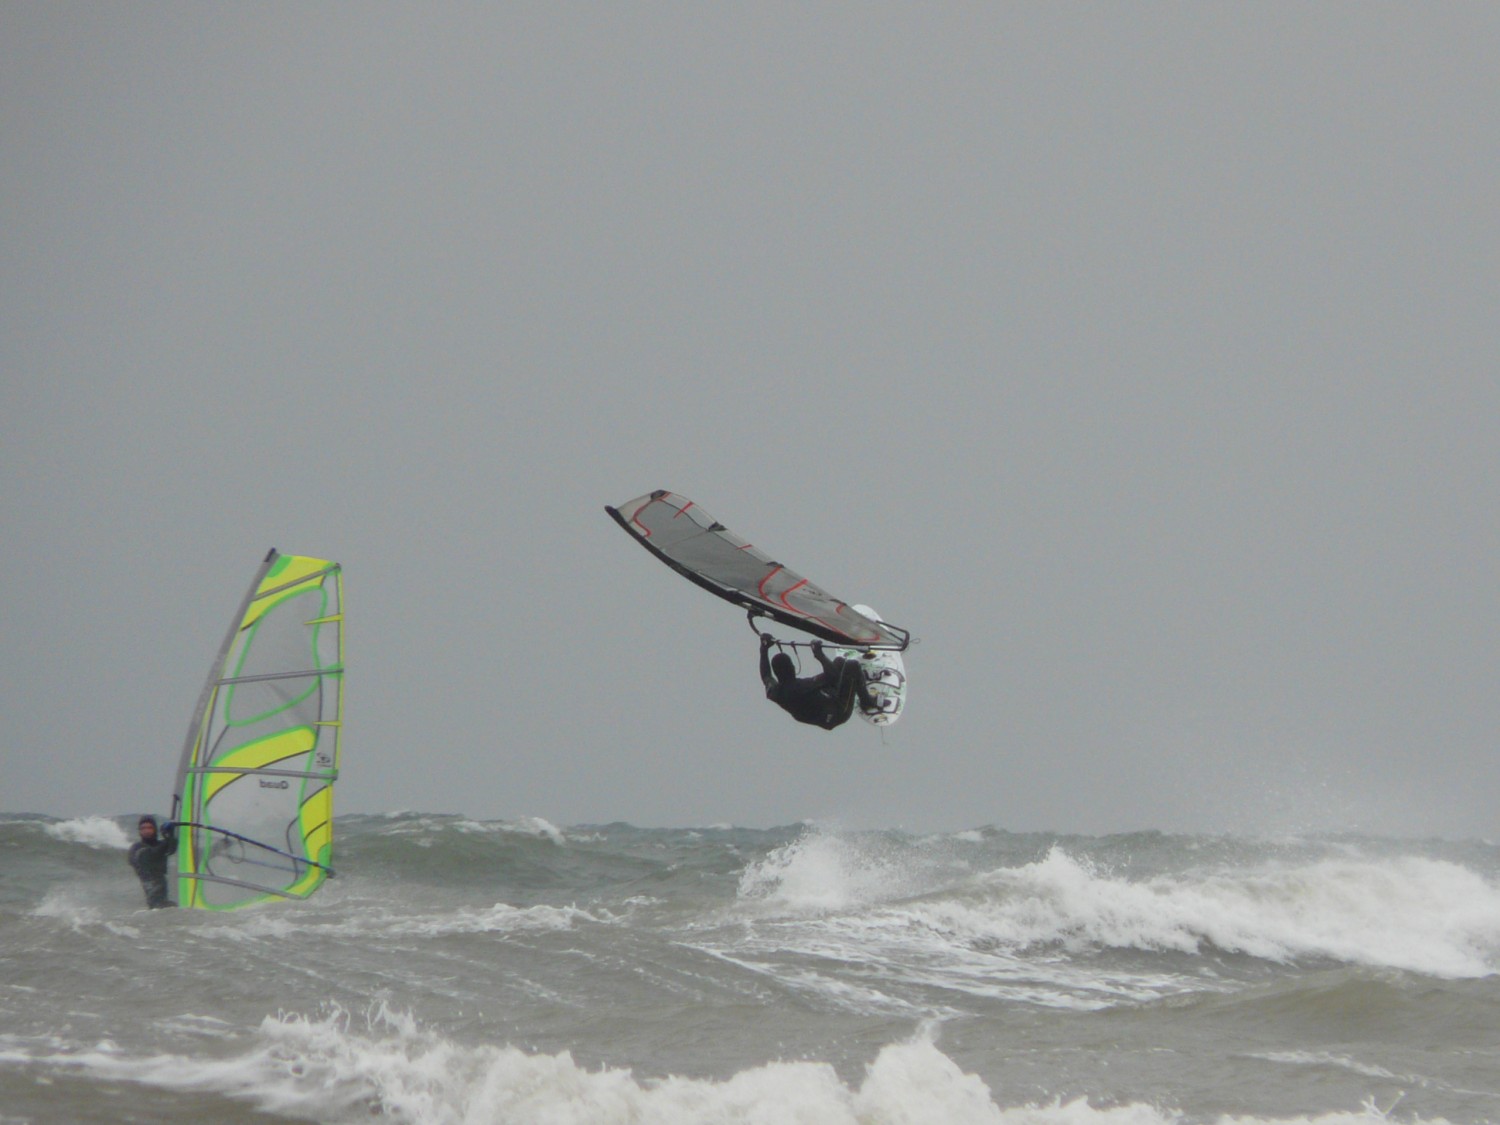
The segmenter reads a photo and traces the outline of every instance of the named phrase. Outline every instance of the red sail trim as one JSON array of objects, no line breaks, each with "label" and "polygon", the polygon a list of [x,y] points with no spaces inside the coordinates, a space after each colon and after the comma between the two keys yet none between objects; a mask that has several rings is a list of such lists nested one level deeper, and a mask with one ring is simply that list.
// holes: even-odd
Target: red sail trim
[{"label": "red sail trim", "polygon": [[652,531],[639,522],[639,516],[644,507],[632,515],[630,522],[638,528],[643,538],[650,538],[652,535]]},{"label": "red sail trim", "polygon": [[763,601],[771,602],[771,595],[767,594],[765,588],[766,584],[778,573],[782,571],[783,567],[778,564],[763,577],[757,585],[757,592]]},{"label": "red sail trim", "polygon": [[808,580],[803,578],[783,592],[779,595],[779,599],[782,605],[787,609],[805,616],[811,617],[813,615],[805,611],[800,610],[790,605],[787,598],[798,589],[808,584]]}]

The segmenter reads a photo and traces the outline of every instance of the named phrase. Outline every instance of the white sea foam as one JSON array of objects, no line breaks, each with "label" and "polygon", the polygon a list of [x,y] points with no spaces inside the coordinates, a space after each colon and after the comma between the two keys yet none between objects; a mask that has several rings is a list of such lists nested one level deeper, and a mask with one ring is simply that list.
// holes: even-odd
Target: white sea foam
[{"label": "white sea foam", "polygon": [[541,904],[523,908],[499,902],[485,908],[465,907],[433,914],[401,914],[384,907],[332,920],[324,915],[264,912],[213,920],[224,941],[247,943],[291,938],[299,934],[316,934],[322,937],[339,936],[368,939],[377,936],[406,935],[434,937],[452,934],[491,933],[496,934],[569,930],[578,924],[611,924],[618,920],[606,910]]},{"label": "white sea foam", "polygon": [[843,911],[910,896],[934,889],[935,878],[944,866],[941,858],[919,854],[902,845],[875,838],[850,838],[821,831],[806,834],[749,865],[741,876],[738,893],[742,904],[757,904],[770,912],[804,915]]},{"label": "white sea foam", "polygon": [[45,825],[47,834],[61,841],[82,844],[98,849],[127,849],[130,845],[130,840],[123,829],[112,819],[102,816],[87,816]]},{"label": "white sea foam", "polygon": [[130,1059],[103,1048],[49,1056],[45,1062],[84,1069],[103,1077],[180,1090],[213,1091],[243,1099],[266,1111],[334,1121],[368,1120],[372,1112],[394,1121],[441,1125],[464,1122],[543,1122],[558,1125],[626,1125],[650,1120],[655,1125],[711,1125],[715,1123],[804,1123],[820,1125],[916,1125],[937,1121],[963,1125],[1004,1121],[983,1080],[963,1072],[925,1037],[881,1050],[858,1089],[844,1085],[830,1065],[814,1062],[773,1062],[744,1070],[721,1082],[683,1078],[641,1079],[624,1069],[587,1070],[567,1054],[530,1054],[512,1047],[465,1047],[418,1027],[410,1017],[382,1011],[360,1032],[341,1011],[315,1020],[292,1015],[266,1019],[254,1048],[236,1058],[208,1060],[169,1055]]},{"label": "white sea foam", "polygon": [[1454,978],[1485,976],[1500,970],[1500,885],[1457,863],[1424,857],[1341,855],[1329,858],[1218,869],[1189,869],[1138,880],[1116,875],[1055,846],[1041,861],[972,874],[936,854],[863,838],[814,832],[772,852],[745,870],[739,884],[739,905],[753,914],[810,918],[840,915],[837,925],[879,929],[882,942],[894,940],[903,926],[923,946],[1018,954],[1054,946],[1074,955],[1102,949],[1130,949],[1198,954],[1213,948],[1283,963],[1326,958],[1346,963],[1395,968]]},{"label": "white sea foam", "polygon": [[181,1034],[217,1038],[222,1038],[232,1033],[232,1025],[222,1019],[213,1016],[185,1013],[160,1020],[157,1026],[162,1030]]},{"label": "white sea foam", "polygon": [[1367,1077],[1388,1079],[1410,1085],[1418,1084],[1422,1080],[1416,1076],[1396,1074],[1385,1068],[1359,1062],[1344,1055],[1323,1051],[1281,1051],[1257,1053],[1253,1057],[1280,1064],[1310,1067],[1330,1067],[1348,1070]]},{"label": "white sea foam", "polygon": [[1138,882],[1104,873],[1056,848],[1042,862],[993,872],[981,880],[992,894],[925,905],[924,913],[965,935],[1024,948],[1056,942],[1073,951],[1101,947],[1198,952],[1206,945],[1280,962],[1314,957],[1456,977],[1488,976],[1500,962],[1500,887],[1458,864],[1422,858],[1334,859],[1223,872],[1182,872]]},{"label": "white sea foam", "polygon": [[[674,1077],[641,1079],[625,1069],[580,1067],[567,1052],[537,1055],[508,1046],[464,1046],[421,1028],[410,1016],[379,1010],[359,1028],[341,1011],[317,1018],[288,1015],[265,1019],[251,1048],[236,1057],[206,1059],[167,1054],[133,1058],[108,1042],[80,1051],[34,1050],[16,1052],[29,1063],[76,1069],[108,1080],[134,1082],[165,1089],[221,1094],[243,1100],[265,1111],[337,1123],[371,1119],[439,1125],[511,1122],[549,1125],[917,1125],[1182,1125],[1183,1114],[1140,1103],[1098,1109],[1083,1099],[1004,1107],[981,1077],[965,1072],[936,1046],[930,1030],[880,1050],[857,1085],[843,1083],[831,1065],[819,1062],[772,1062],[747,1068],[722,1081]],[[1352,1125],[1387,1120],[1387,1113],[1368,1103],[1363,1110],[1278,1120],[1274,1125]],[[1217,1125],[1259,1125],[1267,1119],[1222,1117]]]},{"label": "white sea foam", "polygon": [[48,891],[44,898],[31,912],[34,917],[54,919],[66,923],[73,932],[82,933],[95,929],[101,929],[133,940],[141,937],[141,931],[133,925],[116,921],[112,911],[93,903],[80,902],[76,896],[81,893],[70,887],[55,887]]},{"label": "white sea foam", "polygon": [[498,903],[486,909],[462,909],[451,915],[404,919],[392,922],[386,927],[389,932],[432,936],[461,933],[498,933],[566,930],[581,922],[596,923],[612,921],[604,912],[593,912],[573,906],[557,907],[542,905],[521,908]]},{"label": "white sea foam", "polygon": [[433,840],[426,834],[445,829],[471,835],[497,835],[502,834],[521,835],[550,840],[560,845],[567,843],[567,837],[563,830],[543,817],[527,816],[512,820],[488,821],[453,815],[438,816],[407,814],[386,814],[386,819],[397,821],[390,832],[396,835],[422,835],[426,838],[416,841],[419,846],[432,846]]},{"label": "white sea foam", "polygon": [[549,839],[560,845],[567,843],[564,832],[549,821],[541,817],[527,816],[513,822],[507,822],[501,827],[507,831]]},{"label": "white sea foam", "polygon": [[514,820],[483,821],[465,818],[459,818],[450,823],[454,830],[468,834],[503,834],[522,835],[548,839],[559,844],[567,842],[563,830],[541,817],[522,817]]}]

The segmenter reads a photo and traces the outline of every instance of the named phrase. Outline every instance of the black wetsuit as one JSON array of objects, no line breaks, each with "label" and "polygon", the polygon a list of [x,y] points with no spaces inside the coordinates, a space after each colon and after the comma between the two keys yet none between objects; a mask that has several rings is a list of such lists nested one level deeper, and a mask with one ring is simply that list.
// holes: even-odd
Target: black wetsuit
[{"label": "black wetsuit", "polygon": [[763,646],[761,652],[761,674],[768,698],[786,711],[797,721],[831,730],[847,721],[852,715],[856,700],[866,706],[873,706],[857,663],[841,657],[829,661],[818,646],[813,650],[825,671],[814,677],[781,679],[771,673],[768,648]]},{"label": "black wetsuit", "polygon": [[145,893],[147,906],[152,909],[176,906],[168,897],[167,880],[167,859],[176,852],[178,844],[175,834],[168,832],[150,841],[140,839],[130,846],[128,861],[137,874]]}]

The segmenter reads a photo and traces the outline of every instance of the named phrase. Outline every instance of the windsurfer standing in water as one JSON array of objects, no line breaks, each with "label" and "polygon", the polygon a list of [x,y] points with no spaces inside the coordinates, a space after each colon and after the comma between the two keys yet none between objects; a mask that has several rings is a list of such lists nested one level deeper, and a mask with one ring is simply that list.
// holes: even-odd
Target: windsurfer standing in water
[{"label": "windsurfer standing in water", "polygon": [[149,814],[141,816],[138,824],[139,840],[132,844],[128,853],[128,861],[137,874],[145,893],[147,906],[152,909],[176,906],[167,896],[167,859],[176,852],[178,843],[172,822],[168,821],[159,830],[156,818]]},{"label": "windsurfer standing in water", "polygon": [[781,651],[770,657],[770,649],[776,642],[770,634],[761,633],[760,670],[767,697],[799,721],[831,731],[851,718],[856,700],[867,709],[875,710],[876,702],[867,690],[858,664],[843,657],[828,659],[820,642],[812,643],[812,651],[824,670],[814,677],[798,678],[792,657]]}]

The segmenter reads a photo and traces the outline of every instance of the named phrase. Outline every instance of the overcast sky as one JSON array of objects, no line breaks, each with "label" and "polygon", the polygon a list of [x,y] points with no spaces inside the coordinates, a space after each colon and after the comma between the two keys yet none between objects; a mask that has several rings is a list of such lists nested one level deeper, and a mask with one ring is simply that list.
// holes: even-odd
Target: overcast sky
[{"label": "overcast sky", "polygon": [[[1496,836],[1500,515],[1500,8],[1487,4],[2,4],[0,17],[0,523],[11,566],[0,594],[0,809],[62,815],[165,810],[191,709],[230,616],[266,549],[336,558],[346,566],[349,678],[340,812],[424,811],[650,825],[781,824],[808,817],[854,827],[1281,832],[1320,829]],[[913,630],[908,711],[896,727],[801,728],[763,698],[744,617],[653,561],[601,509],[657,487],[681,492],[815,583]]]}]

